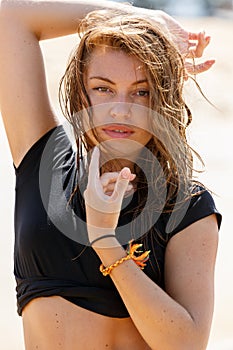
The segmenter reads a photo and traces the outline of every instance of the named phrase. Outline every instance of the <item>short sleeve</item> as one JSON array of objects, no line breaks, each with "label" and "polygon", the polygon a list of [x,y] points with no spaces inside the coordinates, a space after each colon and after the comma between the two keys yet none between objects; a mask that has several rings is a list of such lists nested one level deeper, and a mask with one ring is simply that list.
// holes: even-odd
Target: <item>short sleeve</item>
[{"label": "short sleeve", "polygon": [[62,129],[61,125],[50,130],[46,133],[39,139],[35,142],[25,155],[20,164],[17,168],[14,166],[15,172],[17,177],[23,173],[29,168],[29,171],[31,171],[35,165],[35,163],[39,162],[44,149],[49,139],[54,132],[60,132]]},{"label": "short sleeve", "polygon": [[174,235],[187,227],[197,221],[206,217],[210,215],[215,214],[217,219],[218,227],[220,229],[222,218],[222,216],[216,207],[213,197],[210,192],[202,188],[198,187],[198,192],[194,193],[191,198],[187,201],[178,209],[173,211],[167,218],[165,225],[165,230],[170,239]]}]

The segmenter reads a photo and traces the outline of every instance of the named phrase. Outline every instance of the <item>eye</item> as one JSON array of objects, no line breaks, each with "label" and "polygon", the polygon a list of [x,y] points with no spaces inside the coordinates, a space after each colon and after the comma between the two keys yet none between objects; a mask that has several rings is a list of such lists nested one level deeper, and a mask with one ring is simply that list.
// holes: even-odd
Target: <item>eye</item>
[{"label": "eye", "polygon": [[140,90],[136,91],[135,95],[139,97],[148,97],[149,95],[149,91],[147,90]]},{"label": "eye", "polygon": [[93,88],[93,90],[101,93],[109,93],[112,91],[107,87],[100,86],[98,87]]}]

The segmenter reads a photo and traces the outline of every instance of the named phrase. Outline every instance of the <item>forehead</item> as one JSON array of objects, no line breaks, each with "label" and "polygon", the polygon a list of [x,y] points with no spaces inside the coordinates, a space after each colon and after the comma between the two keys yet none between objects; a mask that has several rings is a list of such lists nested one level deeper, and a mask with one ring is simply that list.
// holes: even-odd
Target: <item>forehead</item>
[{"label": "forehead", "polygon": [[86,69],[87,77],[96,76],[109,76],[117,78],[121,78],[125,80],[135,80],[144,79],[146,75],[145,68],[144,64],[136,57],[125,52],[117,48],[117,49],[112,48],[104,46],[102,46],[94,49],[91,55]]}]

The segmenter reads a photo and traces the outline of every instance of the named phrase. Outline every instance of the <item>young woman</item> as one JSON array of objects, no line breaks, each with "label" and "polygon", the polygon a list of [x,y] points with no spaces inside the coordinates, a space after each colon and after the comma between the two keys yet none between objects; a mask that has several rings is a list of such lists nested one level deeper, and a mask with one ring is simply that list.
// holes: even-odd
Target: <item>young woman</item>
[{"label": "young woman", "polygon": [[[49,1],[2,1],[0,17],[0,70],[1,82],[0,95],[1,109],[16,170],[15,243],[15,274],[17,285],[18,312],[23,318],[26,349],[145,349],[167,350],[172,349],[206,349],[212,317],[214,298],[213,294],[214,269],[219,229],[221,218],[208,191],[192,180],[194,153],[186,140],[185,131],[191,120],[191,114],[183,99],[183,83],[191,66],[185,66],[185,56],[200,56],[210,39],[203,33],[190,35],[165,13],[150,13],[151,19],[137,15],[136,10],[124,5],[119,13],[119,4],[100,2],[98,6],[90,1],[61,2]],[[76,32],[78,22],[87,15],[80,25],[80,41],[71,58],[61,83],[61,99],[64,111],[73,128],[77,150],[74,149],[63,127],[59,124],[48,97],[44,70],[39,41]],[[207,61],[195,68],[194,74],[208,69],[214,61]]]}]

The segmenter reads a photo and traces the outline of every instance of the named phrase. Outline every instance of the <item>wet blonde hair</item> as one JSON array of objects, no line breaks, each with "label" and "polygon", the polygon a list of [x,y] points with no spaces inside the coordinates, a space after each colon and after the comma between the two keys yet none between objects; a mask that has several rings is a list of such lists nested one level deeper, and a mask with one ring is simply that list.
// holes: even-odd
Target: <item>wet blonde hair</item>
[{"label": "wet blonde hair", "polygon": [[[147,147],[159,162],[161,169],[159,174],[157,165],[153,164],[153,159],[148,159],[147,165],[150,169],[150,178],[145,179],[142,172],[138,171],[139,182],[142,188],[149,185],[158,199],[161,186],[161,177],[165,178],[167,193],[166,207],[171,209],[174,205],[174,199],[182,186],[183,201],[190,195],[190,186],[192,182],[193,166],[193,154],[197,155],[189,145],[186,138],[186,129],[192,118],[191,114],[183,98],[183,89],[185,72],[183,59],[176,46],[168,37],[159,25],[137,16],[111,10],[101,10],[90,13],[80,24],[79,31],[80,42],[70,58],[69,63],[60,85],[60,98],[65,116],[73,126],[78,148],[78,159],[82,158],[83,146],[88,152],[93,146],[85,131],[82,118],[77,116],[79,112],[91,106],[89,98],[85,89],[84,80],[85,73],[92,54],[96,47],[105,46],[119,50],[129,55],[133,55],[143,63],[149,84],[149,107],[151,111],[150,126],[153,137]],[[142,160],[146,163],[146,155],[142,155]]]}]

